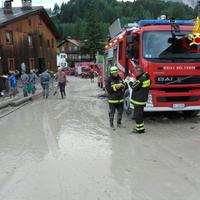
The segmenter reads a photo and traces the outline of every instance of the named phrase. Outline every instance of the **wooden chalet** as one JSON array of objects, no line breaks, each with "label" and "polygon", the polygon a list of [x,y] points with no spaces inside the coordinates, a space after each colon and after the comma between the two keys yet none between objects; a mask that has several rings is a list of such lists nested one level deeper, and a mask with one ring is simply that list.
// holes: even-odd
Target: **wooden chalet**
[{"label": "wooden chalet", "polygon": [[32,7],[31,0],[22,0],[22,7],[12,7],[12,0],[6,0],[4,3],[4,7],[0,9],[0,74],[8,74],[8,72],[16,70],[21,71],[21,64],[25,62],[26,68],[28,72],[32,69],[38,69],[41,73],[46,68],[52,71],[56,71],[56,40],[60,37],[54,24],[43,7]]},{"label": "wooden chalet", "polygon": [[58,46],[59,50],[60,53],[64,53],[67,54],[67,62],[71,63],[82,62],[88,62],[93,60],[93,58],[88,54],[83,54],[81,51],[81,49],[83,45],[80,41],[72,39],[66,38],[68,39],[64,39]]}]

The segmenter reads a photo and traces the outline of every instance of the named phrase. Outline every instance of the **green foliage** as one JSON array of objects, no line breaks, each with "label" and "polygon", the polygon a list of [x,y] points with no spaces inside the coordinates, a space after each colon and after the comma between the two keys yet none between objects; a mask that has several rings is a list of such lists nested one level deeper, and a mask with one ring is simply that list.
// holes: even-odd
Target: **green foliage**
[{"label": "green foliage", "polygon": [[90,0],[88,9],[89,7],[90,12],[87,13],[87,18],[86,33],[87,39],[85,44],[85,48],[88,53],[94,57],[96,52],[102,50],[103,35],[103,26],[99,19],[99,16],[97,15],[98,11],[97,3],[93,0]]},{"label": "green foliage", "polygon": [[123,25],[137,21],[141,19],[155,19],[161,15],[165,14],[168,18],[173,17],[177,19],[192,19],[196,17],[197,13],[197,9],[193,10],[193,9],[183,4],[179,3],[171,2],[167,2],[160,0],[136,0],[132,2],[127,1],[107,0],[71,0],[66,3],[63,3],[60,8],[57,3],[52,11],[47,11],[50,15],[55,23],[62,37],[61,39],[71,36],[73,38],[78,39],[83,41],[87,40],[85,50],[90,50],[93,55],[94,49],[102,51],[102,41],[106,41],[108,37],[108,28],[115,19],[120,18],[122,25]]},{"label": "green foliage", "polygon": [[54,8],[52,14],[53,15],[55,16],[59,14],[60,12],[60,8],[58,4],[56,3],[54,6]]}]

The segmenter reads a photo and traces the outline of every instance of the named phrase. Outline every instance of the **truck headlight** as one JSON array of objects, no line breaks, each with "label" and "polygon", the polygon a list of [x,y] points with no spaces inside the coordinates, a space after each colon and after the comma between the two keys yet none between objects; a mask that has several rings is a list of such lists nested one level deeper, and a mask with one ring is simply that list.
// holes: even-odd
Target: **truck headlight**
[{"label": "truck headlight", "polygon": [[151,93],[149,93],[148,98],[147,104],[150,106],[153,106],[153,97]]}]

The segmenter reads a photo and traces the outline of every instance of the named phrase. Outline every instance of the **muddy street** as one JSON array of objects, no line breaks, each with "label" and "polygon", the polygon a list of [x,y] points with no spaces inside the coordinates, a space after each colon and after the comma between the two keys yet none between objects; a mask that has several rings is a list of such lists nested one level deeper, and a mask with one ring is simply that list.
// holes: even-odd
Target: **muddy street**
[{"label": "muddy street", "polygon": [[49,100],[39,99],[34,101],[0,120],[0,200],[124,200],[199,200],[200,192],[200,118],[191,119],[163,117],[151,114],[146,119],[147,134],[141,135],[135,135],[130,133],[135,122],[125,116],[123,121],[126,128],[115,131],[110,130],[108,124],[107,104],[106,100],[97,96],[103,92],[97,88],[97,83],[93,84],[88,80],[71,78],[67,90],[67,97],[63,100],[58,96],[50,96]]}]

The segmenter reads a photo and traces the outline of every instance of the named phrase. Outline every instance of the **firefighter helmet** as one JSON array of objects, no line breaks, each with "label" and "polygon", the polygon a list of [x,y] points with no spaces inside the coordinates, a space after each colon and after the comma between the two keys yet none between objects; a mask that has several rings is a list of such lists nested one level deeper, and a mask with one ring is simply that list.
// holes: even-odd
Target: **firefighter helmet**
[{"label": "firefighter helmet", "polygon": [[116,73],[118,72],[118,68],[116,66],[112,66],[110,69],[111,74]]}]

